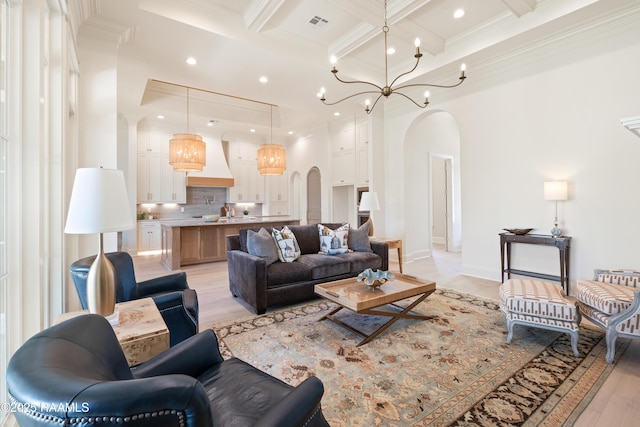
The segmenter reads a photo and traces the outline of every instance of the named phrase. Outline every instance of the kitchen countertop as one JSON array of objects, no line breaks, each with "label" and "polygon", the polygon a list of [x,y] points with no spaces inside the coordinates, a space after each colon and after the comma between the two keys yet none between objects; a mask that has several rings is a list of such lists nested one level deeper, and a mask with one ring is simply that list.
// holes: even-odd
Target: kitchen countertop
[{"label": "kitchen countertop", "polygon": [[275,222],[299,220],[290,216],[269,216],[261,217],[249,216],[248,218],[238,217],[227,218],[222,217],[216,222],[208,222],[204,221],[200,218],[174,219],[168,219],[148,220],[145,222],[159,222],[162,226],[171,227],[207,226],[216,226],[244,224],[251,226],[252,224],[273,223]]}]

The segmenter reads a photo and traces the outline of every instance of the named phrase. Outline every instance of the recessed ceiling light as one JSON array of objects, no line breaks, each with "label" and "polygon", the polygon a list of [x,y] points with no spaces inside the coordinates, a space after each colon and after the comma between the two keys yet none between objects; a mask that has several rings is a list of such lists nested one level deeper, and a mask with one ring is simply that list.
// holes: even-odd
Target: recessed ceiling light
[{"label": "recessed ceiling light", "polygon": [[164,116],[162,115],[157,115],[157,118],[160,119],[164,119]]},{"label": "recessed ceiling light", "polygon": [[396,51],[394,47],[390,47],[389,49],[388,47],[387,54],[389,55],[393,55]]},{"label": "recessed ceiling light", "polygon": [[250,132],[254,133],[257,131],[254,129],[250,129]]},{"label": "recessed ceiling light", "polygon": [[266,83],[268,82],[268,78],[265,76],[261,76],[259,79],[260,82],[262,83]]},{"label": "recessed ceiling light", "polygon": [[294,132],[290,130],[289,132],[288,130],[288,134],[291,135],[294,133]]},{"label": "recessed ceiling light", "polygon": [[334,116],[340,116],[340,112],[334,112]]},{"label": "recessed ceiling light", "polygon": [[197,64],[197,60],[196,59],[192,57],[188,57],[186,60],[187,64],[192,65],[193,65]]},{"label": "recessed ceiling light", "polygon": [[466,14],[465,13],[464,9],[460,8],[458,9],[456,9],[453,15],[453,17],[457,19],[462,17]]}]

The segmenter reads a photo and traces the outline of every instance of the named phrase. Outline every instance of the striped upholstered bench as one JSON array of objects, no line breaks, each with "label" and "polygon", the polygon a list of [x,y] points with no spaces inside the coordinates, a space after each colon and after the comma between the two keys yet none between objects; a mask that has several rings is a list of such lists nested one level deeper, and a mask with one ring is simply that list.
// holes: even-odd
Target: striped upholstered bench
[{"label": "striped upholstered bench", "polygon": [[577,280],[576,296],[579,308],[584,317],[605,330],[606,334],[607,353],[605,359],[607,363],[614,363],[616,337],[635,338],[640,338],[640,271],[628,270],[607,270],[595,269],[594,280]]},{"label": "striped upholstered bench", "polygon": [[577,306],[563,296],[560,286],[553,283],[536,280],[511,279],[504,282],[500,287],[500,307],[506,318],[508,332],[507,343],[511,342],[513,335],[513,325],[518,324],[563,332],[570,334],[572,347],[575,357],[579,356],[577,345],[579,337],[579,325],[581,316]]}]

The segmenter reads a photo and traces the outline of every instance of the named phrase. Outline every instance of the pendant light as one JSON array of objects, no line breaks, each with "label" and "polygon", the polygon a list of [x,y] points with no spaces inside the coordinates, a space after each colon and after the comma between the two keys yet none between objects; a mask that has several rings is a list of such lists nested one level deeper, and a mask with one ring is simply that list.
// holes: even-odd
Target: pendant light
[{"label": "pendant light", "polygon": [[206,145],[203,141],[201,136],[189,133],[189,89],[187,86],[187,133],[175,133],[170,141],[169,154],[169,162],[173,167],[175,171],[182,172],[197,172],[202,171],[203,167],[206,163]]},{"label": "pendant light", "polygon": [[273,144],[273,107],[271,104],[270,109],[270,143],[261,145],[258,150],[257,163],[258,161],[258,169],[261,175],[268,176],[274,176],[283,175],[286,168],[286,152],[283,146],[278,144]]}]

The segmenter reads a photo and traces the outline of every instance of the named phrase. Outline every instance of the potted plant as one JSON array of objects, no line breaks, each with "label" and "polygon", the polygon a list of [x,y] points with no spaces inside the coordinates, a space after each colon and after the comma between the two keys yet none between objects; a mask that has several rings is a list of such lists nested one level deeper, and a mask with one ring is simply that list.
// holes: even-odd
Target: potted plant
[{"label": "potted plant", "polygon": [[247,207],[245,207],[243,211],[243,216],[246,217],[249,215],[249,211]]}]

